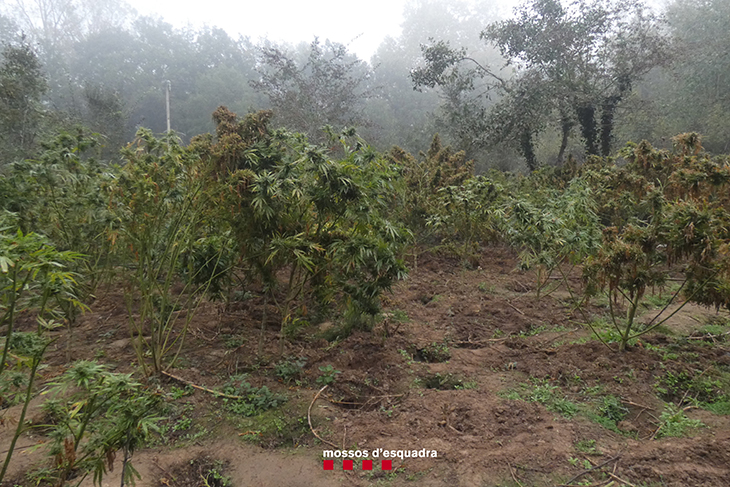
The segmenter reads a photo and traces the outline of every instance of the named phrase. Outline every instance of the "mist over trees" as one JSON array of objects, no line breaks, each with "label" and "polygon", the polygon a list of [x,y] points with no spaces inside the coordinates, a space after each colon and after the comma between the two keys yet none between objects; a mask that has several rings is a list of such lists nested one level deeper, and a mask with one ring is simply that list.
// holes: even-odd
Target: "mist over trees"
[{"label": "mist over trees", "polygon": [[347,51],[346,46],[329,42],[322,43],[316,38],[309,46],[301,45],[292,52],[278,46],[264,46],[259,50],[256,69],[258,78],[250,82],[251,87],[266,97],[277,116],[278,122],[290,129],[314,135],[325,125],[341,126],[364,126],[367,122],[362,112],[368,100],[374,96],[377,89],[369,84],[373,73],[368,64]]},{"label": "mist over trees", "polygon": [[297,46],[233,37],[218,27],[176,29],[161,18],[141,17],[121,0],[13,0],[0,11],[2,133],[0,139],[3,163],[33,155],[33,147],[55,128],[82,125],[103,136],[105,154],[114,157],[142,126],[158,133],[166,130],[165,87],[170,80],[172,129],[185,140],[214,129],[211,114],[221,105],[241,114],[263,109],[273,109],[272,124],[308,134],[314,140],[323,140],[322,126],[353,127],[380,151],[396,145],[414,154],[426,149],[435,133],[476,161],[476,169],[532,170],[543,164],[561,164],[569,156],[610,155],[626,141],[645,139],[662,147],[671,135],[692,130],[706,134],[705,147],[718,152],[730,148],[727,129],[730,104],[730,46],[724,29],[730,19],[730,5],[720,0],[675,1],[659,12],[640,3],[615,0],[586,0],[569,4],[554,0],[527,0],[510,14],[488,1],[457,2],[415,0],[406,5],[401,33],[384,39],[371,60],[360,59],[345,46],[325,39],[305,39]]}]

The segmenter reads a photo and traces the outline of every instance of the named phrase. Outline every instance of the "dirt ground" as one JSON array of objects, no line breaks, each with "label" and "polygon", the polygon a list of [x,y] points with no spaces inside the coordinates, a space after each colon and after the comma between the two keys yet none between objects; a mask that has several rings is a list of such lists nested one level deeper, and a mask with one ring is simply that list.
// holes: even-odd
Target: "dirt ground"
[{"label": "dirt ground", "polygon": [[[300,377],[286,383],[276,376],[279,319],[273,307],[268,310],[265,360],[255,358],[263,302],[255,297],[224,307],[206,302],[195,318],[174,376],[208,389],[220,388],[232,375],[245,373],[252,386],[266,386],[289,399],[282,407],[247,419],[231,412],[222,400],[197,388],[169,402],[166,434],[132,457],[143,486],[340,486],[344,485],[493,486],[619,485],[725,487],[730,484],[730,416],[711,413],[692,384],[707,378],[719,389],[730,372],[730,350],[723,334],[704,332],[707,323],[728,323],[728,315],[697,307],[686,307],[655,333],[644,336],[625,353],[616,352],[594,338],[582,322],[608,312],[599,300],[586,307],[586,315],[573,310],[564,288],[537,300],[533,273],[517,271],[517,257],[508,248],[486,248],[475,268],[450,257],[424,253],[411,263],[411,275],[383,298],[384,315],[371,332],[356,332],[344,339],[328,341],[320,337],[337,324],[325,323],[310,327],[286,343],[286,356],[304,363]],[[123,299],[116,289],[102,293],[69,337],[61,330],[40,381],[47,384],[67,367],[71,359],[96,359],[123,373],[135,370]],[[334,459],[334,471],[323,470],[323,452],[335,447],[350,450],[435,450],[437,458],[395,458],[391,470],[383,470],[378,457],[368,472],[356,460],[353,471],[344,471],[342,459]],[[4,487],[37,485],[26,475],[49,463],[43,452],[44,436],[26,434],[21,438]],[[666,436],[671,416],[663,415],[669,402],[678,405],[679,416],[701,421],[703,426],[692,428],[677,436]],[[7,450],[18,406],[4,410],[0,427],[0,452]],[[184,388],[185,382],[164,376],[159,385],[168,391]],[[103,485],[120,485],[120,466],[104,478]],[[329,446],[313,436],[306,417],[310,410],[313,429]],[[324,391],[322,377],[330,374],[333,380]],[[38,419],[37,398],[30,417]],[[659,310],[646,310],[646,322]]]}]

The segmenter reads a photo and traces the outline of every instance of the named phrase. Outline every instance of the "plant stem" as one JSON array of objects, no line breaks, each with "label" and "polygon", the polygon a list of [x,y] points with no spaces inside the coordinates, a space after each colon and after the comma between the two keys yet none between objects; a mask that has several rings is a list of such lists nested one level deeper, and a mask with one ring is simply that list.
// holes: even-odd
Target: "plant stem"
[{"label": "plant stem", "polygon": [[46,349],[52,342],[53,340],[47,342],[39,352],[33,357],[33,361],[30,373],[29,381],[23,406],[20,417],[18,421],[16,429],[3,465],[2,471],[0,471],[0,482],[1,484],[7,471],[16,443],[23,431],[25,419],[28,407],[31,400],[36,373]]},{"label": "plant stem", "polygon": [[262,317],[258,344],[257,355],[258,358],[261,358],[263,351],[266,321],[267,321],[267,311],[269,295],[267,290],[264,293],[264,301]]}]

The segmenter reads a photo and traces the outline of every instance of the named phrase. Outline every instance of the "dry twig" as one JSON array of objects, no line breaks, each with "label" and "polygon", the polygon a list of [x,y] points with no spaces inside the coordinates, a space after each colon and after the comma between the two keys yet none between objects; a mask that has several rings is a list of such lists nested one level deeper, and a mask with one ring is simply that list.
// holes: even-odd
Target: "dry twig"
[{"label": "dry twig", "polygon": [[525,313],[521,310],[512,304],[508,301],[506,301],[507,304],[516,311],[522,315],[525,316]]},{"label": "dry twig", "polygon": [[629,487],[636,487],[635,485],[609,472],[608,474],[610,477],[624,485],[628,486]]},{"label": "dry twig", "polygon": [[239,400],[244,398],[242,396],[228,395],[205,387],[197,385],[187,380],[164,371],[160,372],[166,376],[190,386],[194,388],[214,395],[220,397]]},{"label": "dry twig", "polygon": [[629,401],[627,400],[621,399],[621,400],[623,403],[638,407],[642,409],[647,410],[654,411],[654,409],[653,408]]},{"label": "dry twig", "polygon": [[516,475],[515,471],[510,463],[508,461],[508,466],[512,477],[515,482],[519,487],[523,487],[523,485],[518,479]]},{"label": "dry twig", "polygon": [[619,454],[595,466],[580,473],[567,481],[564,485],[568,485],[579,479],[584,476],[609,464],[621,458],[621,454]]},{"label": "dry twig", "polygon": [[314,404],[320,395],[329,385],[325,385],[316,393],[312,401],[309,406],[307,414],[308,423],[311,431],[314,436],[321,441],[337,449],[341,448],[340,447],[320,437],[316,432],[312,425],[311,418],[311,410]]},{"label": "dry twig", "polygon": [[400,398],[404,396],[404,394],[399,394],[397,395],[383,395],[369,396],[364,402],[344,401],[339,401],[332,399],[328,399],[330,403],[337,405],[348,406],[358,406],[360,410],[366,407],[376,405],[385,399],[396,398]]},{"label": "dry twig", "polygon": [[472,340],[464,341],[459,341],[455,343],[457,346],[470,345],[474,345],[481,348],[481,347],[485,346],[490,343],[496,343],[508,340],[510,336],[496,339],[489,339],[477,341],[470,341]]}]

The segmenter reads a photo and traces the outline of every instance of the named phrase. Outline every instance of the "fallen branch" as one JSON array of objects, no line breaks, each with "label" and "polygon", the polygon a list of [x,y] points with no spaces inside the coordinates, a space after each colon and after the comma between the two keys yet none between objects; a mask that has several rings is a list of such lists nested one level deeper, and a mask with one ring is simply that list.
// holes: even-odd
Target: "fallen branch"
[{"label": "fallen branch", "polygon": [[509,335],[501,338],[488,339],[477,341],[468,340],[466,341],[460,341],[454,343],[458,346],[463,345],[471,345],[482,346],[489,343],[496,343],[508,340],[508,339],[512,338],[511,333]]},{"label": "fallen branch", "polygon": [[636,487],[635,485],[609,472],[608,475],[615,480],[629,487]]},{"label": "fallen branch", "polygon": [[569,485],[584,476],[609,464],[621,458],[621,453],[595,466],[580,473],[569,480],[563,485]]},{"label": "fallen branch", "polygon": [[312,425],[311,418],[311,410],[314,404],[320,395],[329,385],[325,385],[316,393],[312,401],[309,406],[307,414],[308,423],[311,431],[314,436],[322,442],[327,444],[337,449],[340,449],[340,447],[320,437],[316,432]]},{"label": "fallen branch", "polygon": [[218,397],[233,399],[237,400],[244,399],[242,396],[229,395],[204,387],[195,384],[178,376],[162,371],[161,373],[166,376],[190,386],[194,388],[214,395]]},{"label": "fallen branch", "polygon": [[506,301],[507,304],[516,311],[522,315],[525,316],[525,313],[521,310],[515,306],[513,305],[508,301]]},{"label": "fallen branch", "polygon": [[626,400],[622,399],[621,401],[626,404],[627,404],[638,407],[644,410],[647,410],[654,411],[654,409],[650,407],[646,406]]},{"label": "fallen branch", "polygon": [[516,475],[515,471],[510,463],[508,461],[508,466],[512,477],[515,482],[519,487],[523,487],[523,485],[518,479]]},{"label": "fallen branch", "polygon": [[205,336],[200,328],[192,328],[192,327],[188,330],[190,330],[190,334],[196,338],[198,338],[208,342],[211,343],[217,340],[218,336],[219,336],[219,332],[216,332],[214,336],[210,338],[205,337]]},{"label": "fallen branch", "polygon": [[586,485],[580,484],[559,484],[559,487],[612,487],[615,485],[617,485],[615,480],[607,479],[609,480],[602,481],[598,483]]},{"label": "fallen branch", "polygon": [[[29,445],[23,446],[16,446],[13,451],[15,452],[19,452],[20,450],[24,450],[30,448],[37,447],[45,443],[45,441],[38,441],[40,442],[33,443]],[[0,455],[4,455],[8,453],[10,450],[6,450],[2,452],[1,451]]]}]

